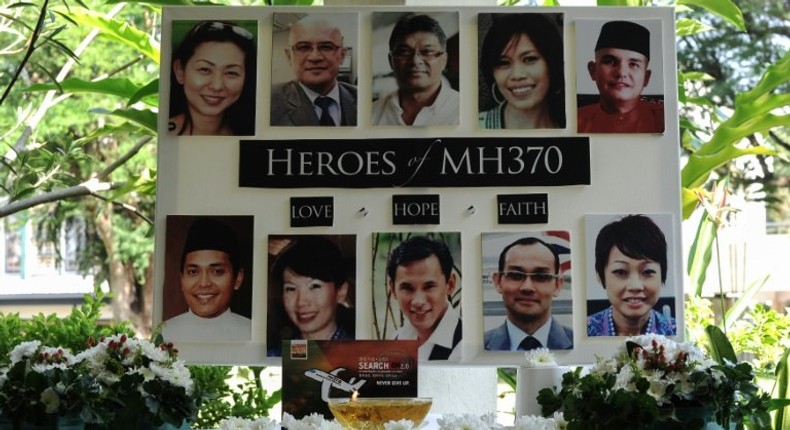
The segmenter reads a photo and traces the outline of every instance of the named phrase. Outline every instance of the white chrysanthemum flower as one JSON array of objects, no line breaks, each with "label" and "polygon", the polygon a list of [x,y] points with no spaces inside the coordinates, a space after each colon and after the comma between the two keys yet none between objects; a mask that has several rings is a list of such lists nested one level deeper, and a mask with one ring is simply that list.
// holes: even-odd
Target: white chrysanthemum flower
[{"label": "white chrysanthemum flower", "polygon": [[633,382],[634,376],[634,372],[630,366],[624,366],[616,375],[616,379],[613,388],[614,391],[621,389],[627,391],[636,391]]},{"label": "white chrysanthemum flower", "polygon": [[169,355],[164,351],[160,348],[156,346],[152,343],[148,341],[140,341],[139,346],[144,356],[149,358],[155,362],[165,362],[169,359]]},{"label": "white chrysanthemum flower", "polygon": [[526,362],[525,365],[527,367],[548,367],[557,366],[555,358],[552,352],[547,348],[541,348],[543,347],[526,351],[524,354]]},{"label": "white chrysanthemum flower", "polygon": [[274,420],[267,417],[262,417],[255,420],[250,423],[249,430],[276,430],[280,428],[278,423]]},{"label": "white chrysanthemum flower", "polygon": [[34,340],[32,341],[26,341],[22,342],[13,348],[9,355],[10,360],[12,365],[22,360],[33,356],[41,344],[38,340]]},{"label": "white chrysanthemum flower", "polygon": [[595,374],[601,375],[612,374],[617,373],[617,363],[615,359],[606,359],[598,358],[596,362],[590,370],[590,373]]},{"label": "white chrysanthemum flower", "polygon": [[530,415],[524,415],[516,418],[514,423],[513,430],[554,430],[555,427],[553,419]]},{"label": "white chrysanthemum flower", "polygon": [[657,374],[648,376],[647,379],[650,385],[649,386],[647,393],[649,395],[655,399],[659,405],[666,404],[670,403],[669,399],[665,398],[667,388],[670,382],[665,379],[661,377],[662,376]]},{"label": "white chrysanthemum flower", "polygon": [[389,421],[384,424],[384,430],[412,430],[414,427],[414,423],[410,420],[403,419],[396,421]]},{"label": "white chrysanthemum flower", "polygon": [[220,423],[219,430],[250,430],[250,425],[247,419],[236,417],[228,417]]},{"label": "white chrysanthemum flower", "polygon": [[344,430],[344,428],[341,424],[334,420],[323,420],[320,425],[317,429],[322,430]]},{"label": "white chrysanthemum flower", "polygon": [[48,414],[53,414],[58,411],[60,404],[60,399],[57,393],[50,387],[49,387],[41,392],[40,399],[41,403],[45,406],[45,412]]},{"label": "white chrysanthemum flower", "polygon": [[437,422],[441,430],[484,430],[501,429],[502,426],[490,421],[490,416],[487,414],[482,417],[470,414],[464,414],[460,416],[451,415],[441,417]]}]

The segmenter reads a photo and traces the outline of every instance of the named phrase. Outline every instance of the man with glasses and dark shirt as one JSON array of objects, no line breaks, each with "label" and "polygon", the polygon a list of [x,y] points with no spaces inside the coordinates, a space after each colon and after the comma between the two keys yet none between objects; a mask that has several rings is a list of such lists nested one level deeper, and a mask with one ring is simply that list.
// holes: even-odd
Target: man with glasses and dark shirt
[{"label": "man with glasses and dark shirt", "polygon": [[510,244],[500,253],[497,272],[492,275],[496,289],[502,296],[507,318],[503,324],[491,330],[486,331],[484,335],[484,350],[513,351],[529,350],[541,347],[552,349],[573,349],[573,337],[572,330],[562,325],[551,315],[552,301],[559,293],[564,281],[560,270],[559,255],[553,246],[535,237],[521,238]]},{"label": "man with glasses and dark shirt", "polygon": [[437,21],[426,15],[407,14],[400,18],[393,29],[389,41],[389,61],[399,89],[375,101],[372,107],[372,125],[397,125],[414,126],[437,125],[457,125],[459,121],[459,94],[441,79],[448,62],[447,45],[447,37]]},{"label": "man with glasses and dark shirt", "polygon": [[307,17],[291,25],[285,54],[297,79],[285,83],[272,85],[271,98],[271,114],[270,118],[272,126],[357,126],[357,88],[352,85],[337,80],[338,71],[348,51],[343,45],[343,37],[339,28],[322,18],[311,18]]}]

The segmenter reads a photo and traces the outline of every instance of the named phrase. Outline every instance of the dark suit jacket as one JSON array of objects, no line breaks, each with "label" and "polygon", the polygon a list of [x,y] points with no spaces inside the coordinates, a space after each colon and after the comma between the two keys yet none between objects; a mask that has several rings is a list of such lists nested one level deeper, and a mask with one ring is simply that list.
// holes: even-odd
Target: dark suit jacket
[{"label": "dark suit jacket", "polygon": [[[550,349],[573,349],[573,337],[572,330],[562,325],[552,317],[551,322],[547,348]],[[484,350],[499,350],[510,351],[511,346],[511,342],[508,335],[506,323],[503,324],[493,329],[489,330],[484,333]]]},{"label": "dark suit jacket", "polygon": [[[316,115],[315,110],[310,100],[296,81],[290,81],[285,83],[273,85],[271,95],[271,108],[270,125],[275,126],[319,126],[319,119]],[[356,87],[342,82],[338,82],[340,98],[341,120],[341,125],[348,126],[357,126],[357,91]]]}]

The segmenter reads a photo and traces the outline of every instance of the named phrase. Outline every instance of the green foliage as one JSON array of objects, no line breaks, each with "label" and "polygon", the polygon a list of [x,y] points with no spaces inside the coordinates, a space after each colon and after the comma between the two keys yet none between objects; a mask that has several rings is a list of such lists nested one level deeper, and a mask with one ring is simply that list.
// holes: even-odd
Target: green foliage
[{"label": "green foliage", "polygon": [[92,295],[86,294],[82,305],[73,308],[69,315],[61,318],[54,314],[45,315],[41,312],[28,320],[20,318],[18,313],[8,314],[0,313],[0,364],[7,363],[9,359],[8,354],[16,345],[24,341],[37,340],[46,345],[64,347],[76,352],[85,348],[85,342],[90,338],[98,339],[102,337],[123,333],[131,335],[132,331],[127,322],[110,326],[99,323],[102,316],[101,311],[105,304],[106,295],[98,288]]},{"label": "green foliage", "polygon": [[[202,403],[196,421],[192,423],[192,428],[216,428],[220,422],[231,416],[253,419],[261,417],[267,417],[271,408],[281,401],[281,389],[270,393],[262,387],[261,376],[266,367],[237,367],[237,375],[231,375],[231,368],[224,366],[190,366],[197,390],[204,392],[207,399]],[[232,389],[228,382],[236,379],[238,382]]]}]

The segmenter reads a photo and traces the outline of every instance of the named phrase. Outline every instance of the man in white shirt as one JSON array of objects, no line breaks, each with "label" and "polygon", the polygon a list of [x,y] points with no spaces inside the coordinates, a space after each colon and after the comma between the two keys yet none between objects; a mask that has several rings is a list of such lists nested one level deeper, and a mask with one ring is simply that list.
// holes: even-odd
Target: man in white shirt
[{"label": "man in white shirt", "polygon": [[400,18],[393,29],[389,41],[389,63],[394,73],[399,89],[375,101],[372,107],[372,125],[394,125],[415,126],[438,125],[457,125],[459,121],[459,94],[442,79],[442,74],[446,67],[448,59],[446,35],[437,21],[426,15],[407,14]]},{"label": "man in white shirt", "polygon": [[514,351],[527,350],[543,347],[550,349],[573,349],[573,331],[554,319],[551,313],[553,299],[559,293],[564,281],[559,269],[560,265],[558,253],[554,247],[535,237],[523,237],[506,246],[500,254],[497,272],[492,275],[496,289],[502,296],[507,318],[503,324],[484,333],[484,350]]},{"label": "man in white shirt", "polygon": [[417,339],[419,343],[418,354],[420,360],[439,360],[458,361],[461,354],[462,325],[459,313],[451,304],[449,300],[457,284],[457,275],[453,271],[453,260],[449,250],[444,243],[421,236],[413,236],[399,244],[391,253],[387,264],[388,288],[397,301],[401,311],[406,318],[404,324],[394,335],[394,339]]},{"label": "man in white shirt", "polygon": [[233,294],[241,288],[245,274],[240,262],[236,233],[229,226],[213,218],[199,218],[190,226],[181,258],[180,289],[190,310],[165,321],[162,333],[164,338],[169,341],[249,341],[251,337],[251,319],[232,312],[230,307]]}]

